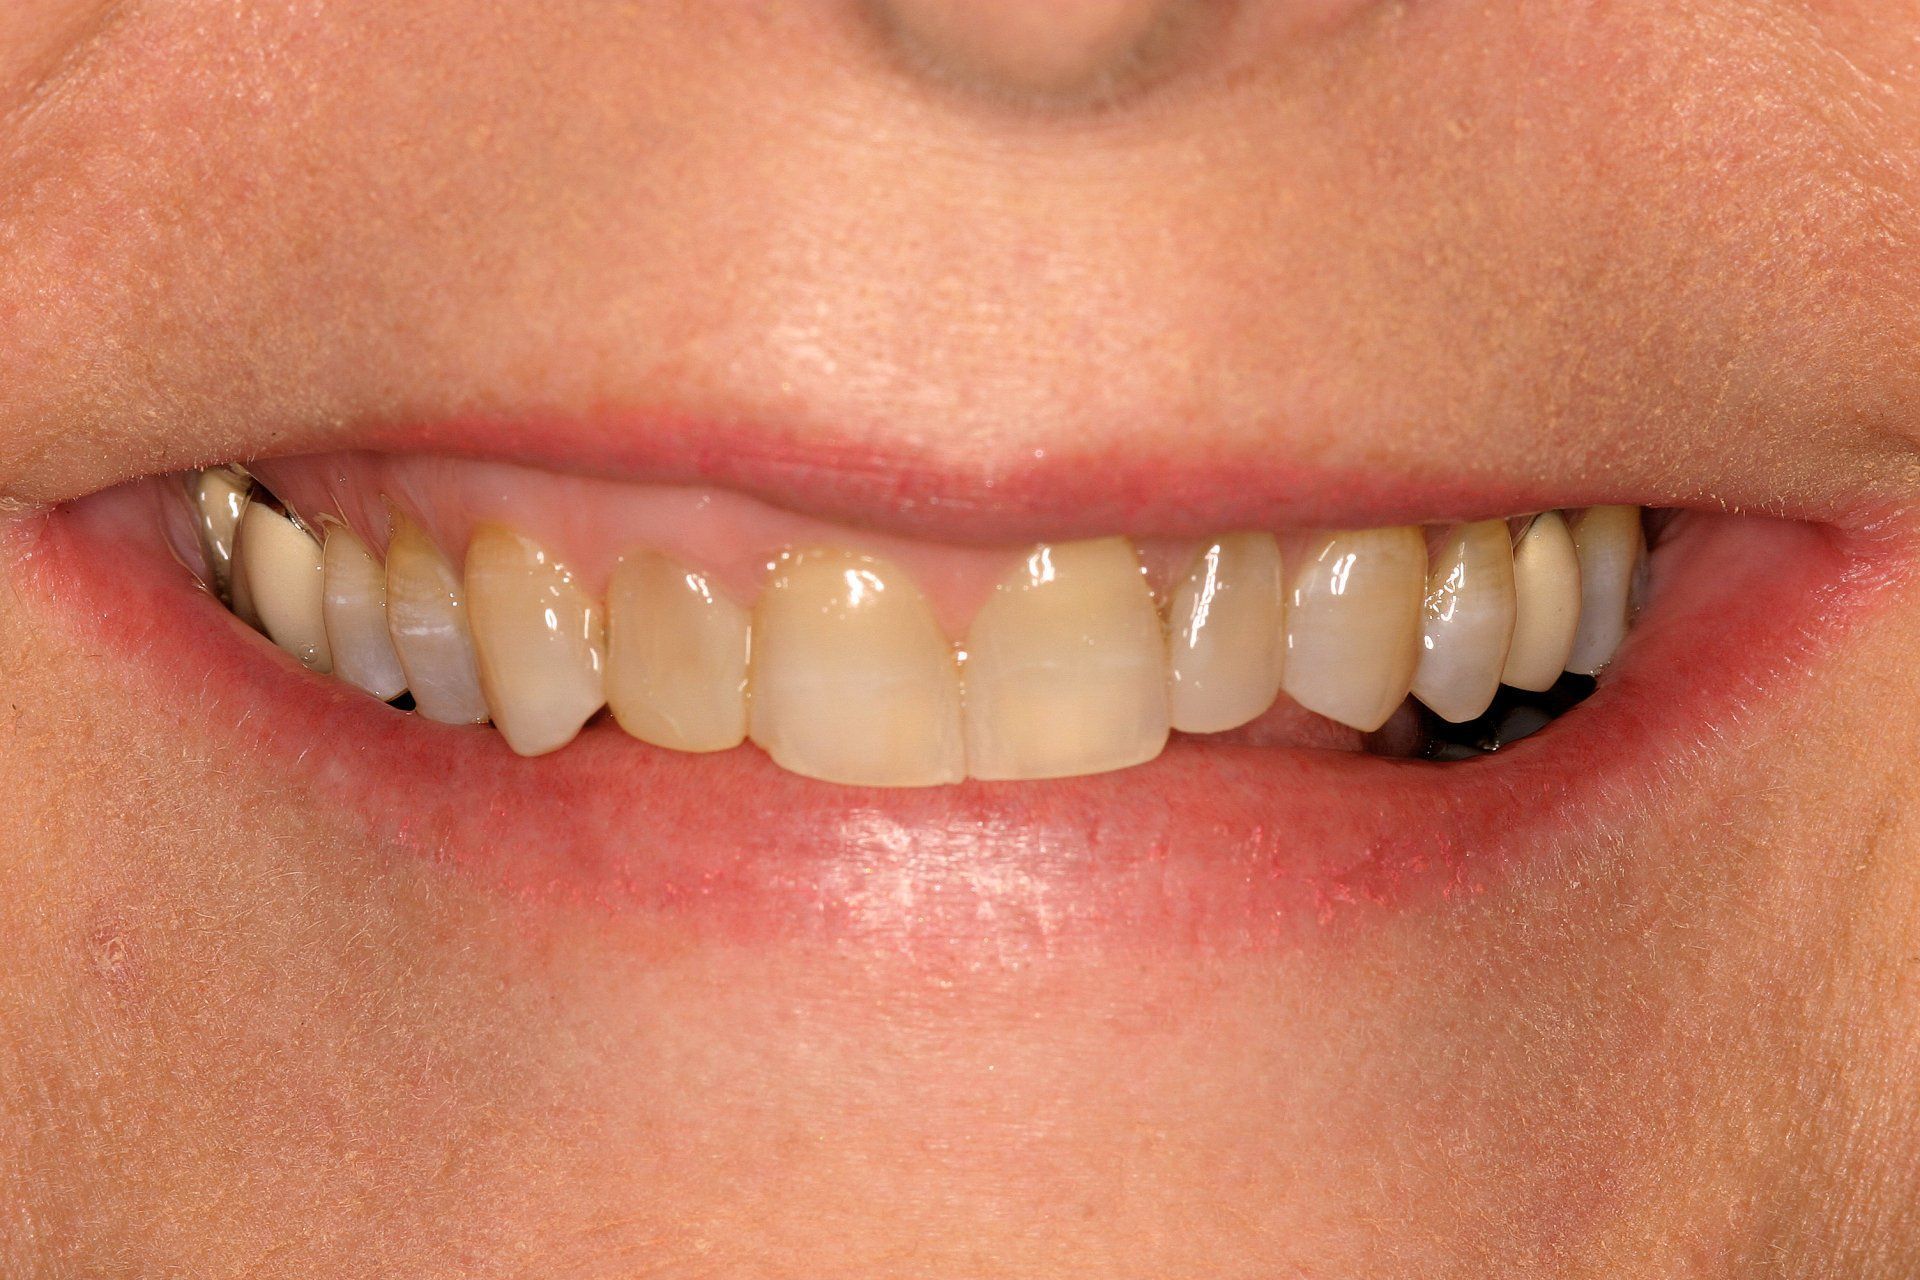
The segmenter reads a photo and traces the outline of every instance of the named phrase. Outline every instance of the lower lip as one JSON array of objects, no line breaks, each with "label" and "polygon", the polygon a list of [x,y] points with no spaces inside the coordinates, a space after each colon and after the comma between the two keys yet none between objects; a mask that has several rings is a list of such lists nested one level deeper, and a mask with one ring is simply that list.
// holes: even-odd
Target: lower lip
[{"label": "lower lip", "polygon": [[1729,743],[1757,700],[1783,697],[1875,596],[1877,560],[1824,526],[1726,518],[1691,522],[1660,554],[1656,595],[1617,665],[1590,701],[1539,735],[1486,759],[1446,765],[1286,748],[1234,747],[1178,740],[1155,762],[1119,773],[1057,781],[880,792],[819,784],[776,769],[754,748],[700,757],[653,749],[600,722],[559,755],[522,760],[486,728],[449,728],[395,712],[339,682],[311,676],[209,600],[164,548],[147,490],[127,487],[12,527],[16,585],[127,666],[136,695],[169,707],[193,702],[220,750],[280,777],[304,776],[316,801],[349,818],[371,847],[416,855],[509,897],[550,906],[656,913],[693,932],[744,940],[805,935],[911,946],[988,945],[1001,955],[1118,939],[1226,952],[1271,947],[1483,893],[1523,860],[1553,859],[1658,811],[1706,726]]}]

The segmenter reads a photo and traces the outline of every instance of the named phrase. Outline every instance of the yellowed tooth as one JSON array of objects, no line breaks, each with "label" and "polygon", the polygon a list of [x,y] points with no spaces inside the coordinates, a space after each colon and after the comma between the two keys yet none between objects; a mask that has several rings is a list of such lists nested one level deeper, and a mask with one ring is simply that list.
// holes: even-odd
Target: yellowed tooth
[{"label": "yellowed tooth", "polygon": [[749,613],[716,589],[704,576],[653,551],[641,551],[623,557],[613,576],[608,591],[608,643],[607,698],[609,709],[626,732],[651,744],[680,751],[711,752],[738,746],[745,738],[750,625]]},{"label": "yellowed tooth", "polygon": [[[238,532],[249,498],[252,483],[239,472],[227,467],[214,467],[198,473],[192,487],[193,508],[201,544],[214,590],[223,599],[231,601],[233,590],[233,555]],[[257,625],[257,616],[250,616],[245,620]]]},{"label": "yellowed tooth", "polygon": [[1170,717],[1172,728],[1188,733],[1213,733],[1235,728],[1258,718],[1274,703],[1280,689],[1283,647],[1282,557],[1273,536],[1261,532],[1223,536],[1201,552],[1173,595],[1169,610],[1169,677]]},{"label": "yellowed tooth", "polygon": [[481,723],[487,719],[487,707],[481,688],[466,604],[458,575],[424,532],[397,512],[387,554],[386,575],[389,632],[419,713],[428,719],[451,724]]},{"label": "yellowed tooth", "polygon": [[1460,723],[1485,713],[1497,693],[1513,633],[1516,606],[1511,536],[1505,520],[1492,520],[1457,526],[1446,533],[1432,557],[1423,612],[1421,649],[1412,688],[1413,695],[1442,719]]},{"label": "yellowed tooth", "polygon": [[1559,512],[1550,510],[1534,519],[1514,547],[1516,614],[1513,639],[1502,675],[1503,682],[1515,688],[1537,692],[1548,690],[1558,681],[1569,660],[1579,618],[1582,588],[1578,559],[1567,524]]},{"label": "yellowed tooth", "polygon": [[328,530],[323,554],[324,619],[335,674],[385,702],[405,691],[406,679],[388,631],[385,572],[360,538],[342,525]]},{"label": "yellowed tooth", "polygon": [[565,747],[604,703],[605,626],[601,607],[577,583],[570,572],[534,541],[499,524],[484,524],[475,529],[467,550],[464,582],[481,683],[492,721],[515,752],[529,757]]},{"label": "yellowed tooth", "polygon": [[1580,571],[1581,597],[1579,621],[1566,669],[1579,674],[1594,675],[1611,661],[1629,630],[1634,580],[1645,558],[1646,548],[1640,508],[1631,506],[1601,506],[1584,509],[1572,518],[1570,527]]},{"label": "yellowed tooth", "polygon": [[904,573],[884,560],[823,548],[784,556],[754,610],[749,701],[751,738],[782,767],[809,777],[858,786],[923,786],[960,781],[964,776],[959,673],[953,649],[917,588]]},{"label": "yellowed tooth", "polygon": [[1150,760],[1164,748],[1170,727],[1165,646],[1158,615],[1131,544],[1121,537],[1038,547],[1001,583],[977,615],[969,634],[965,669],[968,773],[979,779],[1039,779],[1115,770]]},{"label": "yellowed tooth", "polygon": [[247,504],[238,535],[236,572],[244,576],[250,606],[267,636],[311,670],[323,673],[331,671],[331,656],[324,625],[322,549],[319,543],[294,521],[258,502]]},{"label": "yellowed tooth", "polygon": [[1418,528],[1399,527],[1321,534],[1306,543],[1303,556],[1291,569],[1286,622],[1285,691],[1304,708],[1366,733],[1381,728],[1408,695],[1417,660],[1427,569],[1426,540]]}]

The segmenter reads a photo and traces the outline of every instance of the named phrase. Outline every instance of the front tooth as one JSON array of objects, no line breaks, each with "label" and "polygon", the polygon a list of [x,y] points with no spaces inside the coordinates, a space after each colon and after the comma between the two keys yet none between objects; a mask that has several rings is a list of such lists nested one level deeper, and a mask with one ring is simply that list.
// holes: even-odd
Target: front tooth
[{"label": "front tooth", "polygon": [[482,688],[492,720],[513,750],[526,757],[548,753],[568,744],[604,702],[604,635],[601,609],[539,544],[503,526],[488,524],[476,528],[466,553],[465,586]]},{"label": "front tooth", "polygon": [[363,542],[352,530],[337,526],[328,531],[323,556],[324,596],[324,621],[336,675],[386,702],[405,692],[406,680],[388,630],[385,572]]},{"label": "front tooth", "polygon": [[704,576],[649,550],[622,558],[609,585],[607,702],[624,731],[651,744],[680,751],[706,752],[730,749],[745,740],[750,621],[747,612],[712,586]]},{"label": "front tooth", "polygon": [[1646,547],[1640,508],[1629,506],[1601,506],[1584,509],[1571,520],[1571,531],[1579,567],[1581,590],[1579,622],[1566,670],[1592,676],[1611,661],[1629,629],[1633,584],[1645,556]]},{"label": "front tooth", "polygon": [[1258,718],[1275,702],[1281,683],[1283,625],[1281,557],[1275,538],[1266,534],[1236,534],[1221,538],[1202,552],[1172,598],[1169,613],[1169,697],[1172,728],[1193,734],[1230,730]]},{"label": "front tooth", "polygon": [[750,737],[785,769],[824,781],[873,786],[925,786],[959,781],[965,776],[959,674],[953,650],[919,591],[903,572],[881,560],[836,550],[813,550],[785,556],[759,601],[753,616]]},{"label": "front tooth", "polygon": [[[222,600],[231,601],[233,593],[233,556],[236,538],[249,498],[252,482],[232,468],[216,467],[201,472],[195,477],[192,494],[197,529],[215,593]],[[250,624],[258,618],[248,618]]]},{"label": "front tooth", "polygon": [[331,670],[331,657],[324,623],[322,549],[319,543],[299,525],[261,503],[249,503],[242,518],[236,545],[238,556],[236,572],[244,576],[250,605],[266,635],[309,669],[323,674]]},{"label": "front tooth", "polygon": [[1535,517],[1514,548],[1516,612],[1513,640],[1502,676],[1503,683],[1519,689],[1540,692],[1551,689],[1566,668],[1579,619],[1582,589],[1579,562],[1567,524],[1558,511],[1550,511]]},{"label": "front tooth", "polygon": [[1285,690],[1300,706],[1365,733],[1380,728],[1407,697],[1417,662],[1427,571],[1425,538],[1417,527],[1399,527],[1325,534],[1310,542],[1293,576],[1287,603]]},{"label": "front tooth", "polygon": [[457,573],[422,530],[397,512],[386,563],[389,632],[418,711],[427,719],[452,724],[484,723],[487,715],[464,598]]},{"label": "front tooth", "polygon": [[1487,710],[1497,693],[1513,633],[1515,617],[1514,565],[1510,532],[1504,519],[1461,525],[1446,533],[1432,559],[1423,611],[1422,644],[1411,693],[1442,719],[1457,723],[1477,718]]},{"label": "front tooth", "polygon": [[968,773],[979,779],[1034,779],[1103,772],[1148,761],[1162,751],[1170,729],[1165,646],[1157,612],[1131,544],[1121,537],[1039,547],[997,587],[972,624],[966,648],[966,712]]}]

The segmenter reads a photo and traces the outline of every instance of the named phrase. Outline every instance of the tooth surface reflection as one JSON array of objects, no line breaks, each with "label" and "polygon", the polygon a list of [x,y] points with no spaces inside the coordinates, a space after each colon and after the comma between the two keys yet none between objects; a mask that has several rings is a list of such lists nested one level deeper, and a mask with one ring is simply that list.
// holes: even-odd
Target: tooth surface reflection
[{"label": "tooth surface reflection", "polygon": [[324,623],[322,549],[318,541],[288,518],[259,503],[249,503],[240,523],[238,573],[245,577],[248,597],[262,629],[277,644],[311,670],[322,673],[331,671],[331,657]]},{"label": "tooth surface reflection", "polygon": [[1380,728],[1406,698],[1416,667],[1427,566],[1425,538],[1417,527],[1399,527],[1320,534],[1306,543],[1301,560],[1290,569],[1283,687],[1299,705],[1337,722],[1368,733]]},{"label": "tooth surface reflection", "polygon": [[355,532],[338,525],[328,531],[323,553],[324,619],[335,674],[385,702],[405,691],[406,680],[388,630],[385,571]]},{"label": "tooth surface reflection", "polygon": [[1442,719],[1457,723],[1474,719],[1488,710],[1498,690],[1514,628],[1515,602],[1512,544],[1506,520],[1492,520],[1458,526],[1448,531],[1432,555],[1423,610],[1420,654],[1411,693]]},{"label": "tooth surface reflection", "polygon": [[389,631],[417,708],[424,718],[451,724],[481,723],[488,719],[464,598],[458,575],[424,532],[397,513],[386,561]]},{"label": "tooth surface reflection", "polygon": [[1544,692],[1553,686],[1566,668],[1579,618],[1581,595],[1580,569],[1572,538],[1564,518],[1558,511],[1548,511],[1536,517],[1514,547],[1516,611],[1514,635],[1502,676],[1503,683],[1522,690]]},{"label": "tooth surface reflection", "polygon": [[979,779],[1037,779],[1115,770],[1152,759],[1164,748],[1169,728],[1165,646],[1157,611],[1130,542],[1112,538],[1039,547],[999,585],[974,620],[966,647],[967,772]]},{"label": "tooth surface reflection", "polygon": [[548,753],[568,744],[604,702],[604,635],[601,608],[539,543],[499,524],[484,524],[475,529],[467,550],[464,582],[481,685],[492,720],[515,752],[528,756]]},{"label": "tooth surface reflection", "polygon": [[1581,598],[1579,621],[1565,669],[1579,674],[1593,675],[1611,661],[1630,628],[1633,584],[1645,558],[1646,546],[1640,508],[1627,506],[1590,507],[1573,516],[1570,526],[1580,572]]},{"label": "tooth surface reflection", "polygon": [[1214,733],[1238,727],[1259,717],[1272,705],[1280,690],[1283,643],[1282,573],[1279,549],[1272,535],[1244,533],[1224,536],[1201,552],[1170,601],[1168,645],[1170,718],[1173,729],[1191,733]]},{"label": "tooth surface reflection", "polygon": [[249,498],[251,482],[244,476],[228,467],[215,467],[198,473],[193,480],[191,494],[196,525],[212,585],[220,599],[231,601],[233,589],[233,559],[238,532]]},{"label": "tooth surface reflection", "polygon": [[738,746],[745,738],[750,619],[747,611],[718,591],[706,577],[655,552],[641,551],[622,558],[609,584],[607,703],[625,732],[654,745],[688,752],[711,752]]},{"label": "tooth surface reflection", "polygon": [[923,786],[960,781],[964,776],[959,673],[953,650],[919,591],[903,571],[877,558],[824,548],[784,556],[754,611],[749,702],[751,739],[786,769],[814,778],[853,785]]}]

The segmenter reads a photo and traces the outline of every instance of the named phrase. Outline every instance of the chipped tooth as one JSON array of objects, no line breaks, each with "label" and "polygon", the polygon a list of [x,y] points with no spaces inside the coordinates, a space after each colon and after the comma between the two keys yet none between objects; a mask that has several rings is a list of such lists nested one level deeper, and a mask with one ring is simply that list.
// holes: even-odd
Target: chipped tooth
[{"label": "chipped tooth", "polygon": [[1513,639],[1502,674],[1502,681],[1511,687],[1540,693],[1552,688],[1566,668],[1579,619],[1582,592],[1580,566],[1566,521],[1558,511],[1548,511],[1534,518],[1513,548],[1516,608]]},{"label": "chipped tooth", "polygon": [[1170,600],[1168,641],[1170,721],[1173,728],[1187,733],[1214,733],[1238,727],[1260,717],[1275,702],[1281,683],[1283,624],[1281,557],[1275,538],[1265,533],[1244,533],[1225,536],[1202,551]]},{"label": "chipped tooth", "polygon": [[1432,556],[1423,611],[1421,649],[1412,688],[1413,695],[1442,719],[1457,723],[1477,718],[1489,708],[1497,692],[1513,635],[1516,609],[1512,541],[1506,520],[1492,520],[1457,526],[1446,533]]},{"label": "chipped tooth", "polygon": [[452,567],[423,531],[396,511],[387,555],[386,576],[389,633],[417,708],[425,718],[449,724],[481,723],[487,719],[487,709],[479,680],[476,657],[460,580]]},{"label": "chipped tooth", "polygon": [[1594,675],[1611,661],[1630,628],[1633,583],[1647,552],[1640,508],[1629,506],[1601,506],[1584,509],[1572,518],[1570,527],[1579,567],[1581,590],[1579,622],[1565,669],[1579,674]]},{"label": "chipped tooth", "polygon": [[605,627],[600,607],[577,583],[570,572],[534,541],[499,524],[483,524],[474,530],[466,555],[464,584],[482,689],[491,718],[512,749],[523,756],[541,755],[565,746],[604,704]]},{"label": "chipped tooth", "polygon": [[1379,729],[1406,698],[1416,668],[1427,565],[1425,538],[1417,527],[1396,527],[1322,534],[1306,544],[1304,556],[1292,572],[1287,604],[1284,689],[1302,707],[1366,733]]},{"label": "chipped tooth", "polygon": [[[195,521],[212,586],[220,600],[231,602],[233,597],[233,555],[240,524],[249,500],[252,482],[245,476],[229,467],[216,467],[197,473],[191,487]],[[249,623],[257,623],[257,618],[249,617]]]},{"label": "chipped tooth", "polygon": [[263,632],[310,670],[325,674],[331,670],[331,657],[324,624],[322,560],[322,547],[304,528],[261,503],[247,504],[236,541],[236,573],[245,579],[247,598]]},{"label": "chipped tooth", "polygon": [[1095,773],[1146,762],[1162,751],[1170,729],[1164,640],[1156,608],[1130,541],[1118,537],[1038,547],[996,589],[971,625],[965,668],[968,773],[978,779],[1035,779]]},{"label": "chipped tooth", "polygon": [[388,631],[386,573],[357,534],[340,525],[328,529],[323,553],[324,619],[335,674],[385,702],[393,699],[406,690],[406,679]]},{"label": "chipped tooth", "polygon": [[882,560],[824,548],[784,556],[754,610],[749,700],[751,738],[784,768],[806,776],[845,784],[879,786],[923,786],[960,781],[964,776],[959,672],[953,649],[917,588],[903,572]]},{"label": "chipped tooth", "polygon": [[747,611],[714,588],[704,576],[653,551],[641,551],[624,557],[616,568],[608,589],[608,663],[606,686],[608,707],[626,733],[654,745],[687,752],[711,752],[735,747],[745,740],[750,621]]}]

